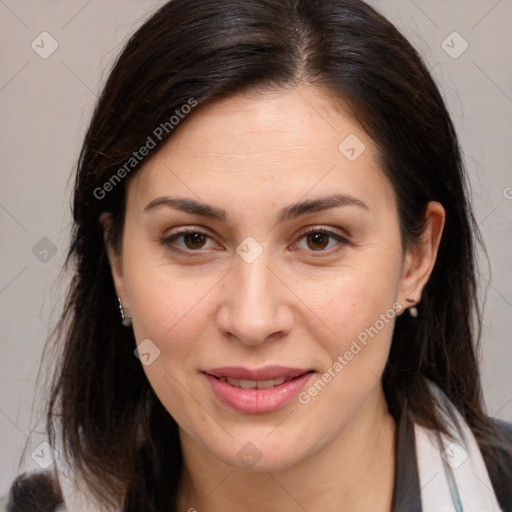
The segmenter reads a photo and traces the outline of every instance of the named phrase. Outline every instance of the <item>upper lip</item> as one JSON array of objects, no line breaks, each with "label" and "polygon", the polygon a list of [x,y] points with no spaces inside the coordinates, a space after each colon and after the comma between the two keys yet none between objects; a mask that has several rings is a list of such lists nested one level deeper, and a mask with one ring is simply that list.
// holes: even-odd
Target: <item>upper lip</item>
[{"label": "upper lip", "polygon": [[257,381],[275,379],[280,378],[293,379],[313,370],[310,369],[304,369],[279,366],[269,366],[261,368],[255,369],[250,369],[243,367],[222,367],[204,370],[202,372],[218,378],[221,377],[227,377],[237,379],[252,380]]}]

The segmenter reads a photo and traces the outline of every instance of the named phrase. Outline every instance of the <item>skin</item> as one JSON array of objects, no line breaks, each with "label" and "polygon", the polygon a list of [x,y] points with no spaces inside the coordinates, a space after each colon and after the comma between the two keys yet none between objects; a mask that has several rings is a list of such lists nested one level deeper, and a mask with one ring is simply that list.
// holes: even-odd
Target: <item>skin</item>
[{"label": "skin", "polygon": [[[126,218],[120,252],[108,250],[116,290],[132,320],[137,343],[149,338],[162,352],[144,371],[161,402],[178,423],[184,460],[178,510],[225,511],[390,511],[393,491],[395,425],[389,413],[380,380],[387,359],[395,320],[391,320],[306,406],[296,401],[275,412],[246,414],[231,410],[217,400],[200,370],[222,366],[260,367],[274,364],[315,370],[314,382],[345,352],[364,329],[371,326],[397,302],[404,312],[410,296],[417,302],[433,268],[444,223],[444,209],[433,201],[426,209],[427,227],[421,244],[402,248],[394,190],[378,165],[378,151],[372,140],[346,112],[334,106],[334,98],[314,86],[302,85],[296,88],[258,95],[240,94],[198,108],[180,126],[163,148],[128,182]],[[278,222],[278,212],[292,203],[337,193],[356,197],[368,207],[340,206]],[[215,220],[163,206],[144,211],[145,206],[159,196],[186,197],[222,208],[230,215],[227,221]],[[349,161],[337,147],[350,134],[355,134],[367,147],[355,161]],[[261,245],[263,253],[250,264],[237,254],[236,247],[249,235]],[[195,228],[209,236],[193,240],[182,236],[167,246],[160,241],[182,227]],[[250,441],[262,457],[253,467],[245,467],[236,453]],[[348,239],[343,245],[333,237],[303,236],[305,227],[323,227]],[[109,215],[104,213],[101,220],[108,228]]]}]

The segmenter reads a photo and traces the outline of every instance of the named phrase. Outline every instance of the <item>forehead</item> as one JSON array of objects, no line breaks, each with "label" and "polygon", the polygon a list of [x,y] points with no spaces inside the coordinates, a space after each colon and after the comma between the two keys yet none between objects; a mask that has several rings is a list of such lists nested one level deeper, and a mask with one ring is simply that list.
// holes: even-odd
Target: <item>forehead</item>
[{"label": "forehead", "polygon": [[131,195],[144,201],[174,190],[201,197],[223,189],[226,197],[235,192],[239,195],[267,197],[270,191],[278,194],[273,198],[279,202],[283,192],[293,196],[303,196],[308,193],[332,193],[334,188],[347,188],[351,190],[336,190],[354,195],[363,193],[371,201],[394,203],[392,187],[378,165],[378,152],[374,143],[355,120],[344,110],[342,104],[324,91],[310,86],[301,86],[294,89],[269,92],[261,94],[238,94],[200,106],[181,122],[172,136],[153,158],[143,165],[130,183]]}]

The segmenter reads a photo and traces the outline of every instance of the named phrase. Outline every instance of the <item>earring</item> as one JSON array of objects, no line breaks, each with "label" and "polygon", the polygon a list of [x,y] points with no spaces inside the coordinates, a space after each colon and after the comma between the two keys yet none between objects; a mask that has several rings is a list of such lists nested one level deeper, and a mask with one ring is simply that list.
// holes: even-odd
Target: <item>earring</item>
[{"label": "earring", "polygon": [[122,326],[129,327],[132,325],[131,316],[127,316],[122,305],[121,299],[118,295],[117,300],[118,298],[118,305],[120,313]]},{"label": "earring", "polygon": [[[407,309],[411,317],[413,318],[417,318],[418,314],[418,309],[414,306],[411,307]],[[406,301],[410,303],[415,303],[415,300],[412,298],[406,298]]]}]

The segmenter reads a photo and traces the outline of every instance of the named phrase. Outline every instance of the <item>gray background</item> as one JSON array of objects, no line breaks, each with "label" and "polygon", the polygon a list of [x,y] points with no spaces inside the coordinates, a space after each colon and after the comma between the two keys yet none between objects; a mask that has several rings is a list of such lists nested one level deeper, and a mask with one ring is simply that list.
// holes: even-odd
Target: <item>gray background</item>
[{"label": "gray background", "polygon": [[[0,0],[0,107],[2,114],[0,145],[0,232],[2,243],[2,264],[0,270],[0,321],[2,327],[0,389],[0,496],[4,494],[18,471],[18,463],[25,444],[29,440],[24,469],[38,468],[29,454],[44,439],[38,413],[41,409],[41,398],[37,398],[31,415],[33,397],[42,397],[42,389],[34,390],[44,342],[61,309],[67,277],[57,280],[69,239],[71,175],[97,94],[118,51],[126,38],[160,2],[147,0],[74,0],[70,1]],[[447,101],[459,134],[472,184],[475,211],[488,250],[490,269],[485,260],[481,270],[482,282],[487,298],[484,311],[483,348],[483,374],[485,394],[489,414],[512,422],[512,345],[510,341],[512,306],[512,280],[509,267],[512,250],[512,75],[510,67],[512,0],[372,0],[371,4],[395,22],[425,58]],[[58,49],[45,60],[30,46],[34,39],[40,53],[51,48],[49,38],[42,45],[40,35],[45,30],[58,42]],[[455,31],[461,35],[450,36]]]}]

